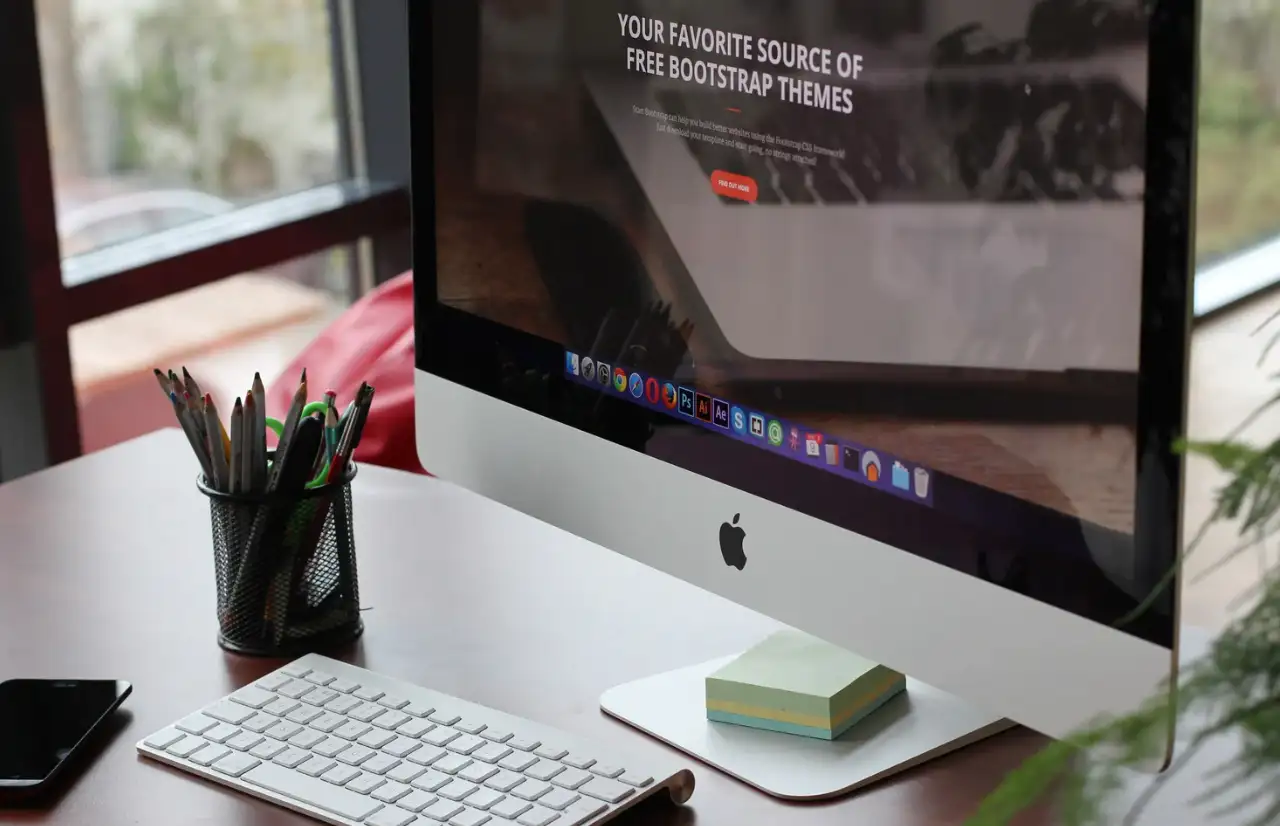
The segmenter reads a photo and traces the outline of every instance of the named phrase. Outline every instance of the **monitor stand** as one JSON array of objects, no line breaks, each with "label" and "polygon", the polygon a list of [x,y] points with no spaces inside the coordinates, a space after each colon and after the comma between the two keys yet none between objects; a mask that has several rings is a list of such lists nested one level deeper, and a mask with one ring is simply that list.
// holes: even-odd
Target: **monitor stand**
[{"label": "monitor stand", "polygon": [[836,740],[828,741],[708,721],[705,709],[705,678],[735,658],[731,656],[656,675],[610,689],[601,696],[601,708],[606,713],[774,797],[791,800],[818,800],[842,795],[1011,728],[1013,723],[978,710],[958,698],[909,677],[906,692],[898,695]]}]

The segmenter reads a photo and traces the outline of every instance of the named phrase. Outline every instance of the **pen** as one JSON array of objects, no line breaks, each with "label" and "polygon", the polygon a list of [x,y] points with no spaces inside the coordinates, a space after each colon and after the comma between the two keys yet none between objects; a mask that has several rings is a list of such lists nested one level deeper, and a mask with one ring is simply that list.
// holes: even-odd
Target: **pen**
[{"label": "pen", "polygon": [[244,408],[241,398],[236,398],[231,416],[230,439],[231,444],[230,457],[230,492],[234,494],[244,493],[243,478],[245,462],[244,449]]}]

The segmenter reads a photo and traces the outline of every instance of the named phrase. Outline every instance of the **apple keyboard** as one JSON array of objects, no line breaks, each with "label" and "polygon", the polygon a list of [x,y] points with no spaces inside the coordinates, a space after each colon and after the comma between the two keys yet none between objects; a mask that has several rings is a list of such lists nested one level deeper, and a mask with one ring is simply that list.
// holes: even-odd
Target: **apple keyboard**
[{"label": "apple keyboard", "polygon": [[685,768],[636,759],[546,726],[318,655],[307,655],[142,740],[137,747],[141,755],[336,826],[579,826],[601,823],[665,788],[676,803],[685,803],[693,791],[693,775]]}]

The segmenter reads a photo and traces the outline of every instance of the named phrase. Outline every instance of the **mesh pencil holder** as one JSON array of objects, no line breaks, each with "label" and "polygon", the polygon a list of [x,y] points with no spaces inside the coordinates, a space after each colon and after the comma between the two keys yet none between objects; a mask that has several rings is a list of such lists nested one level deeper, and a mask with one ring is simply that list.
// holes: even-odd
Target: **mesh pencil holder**
[{"label": "mesh pencil holder", "polygon": [[202,476],[197,481],[198,488],[210,501],[220,645],[226,650],[247,655],[290,658],[343,645],[359,637],[364,630],[360,612],[351,487],[357,468],[352,462],[341,481],[294,494],[228,494],[213,489]]}]

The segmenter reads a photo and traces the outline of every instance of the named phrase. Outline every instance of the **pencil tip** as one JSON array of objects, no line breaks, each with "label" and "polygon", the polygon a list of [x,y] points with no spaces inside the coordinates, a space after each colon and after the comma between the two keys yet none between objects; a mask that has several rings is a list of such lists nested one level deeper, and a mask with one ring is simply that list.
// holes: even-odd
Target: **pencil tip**
[{"label": "pencil tip", "polygon": [[160,369],[156,368],[153,371],[156,376],[160,378],[164,378],[165,374]]},{"label": "pencil tip", "polygon": [[305,383],[307,380],[307,368],[303,368],[301,376],[301,382]]},{"label": "pencil tip", "polygon": [[204,397],[205,404],[212,405],[214,402],[211,394],[206,393]]},{"label": "pencil tip", "polygon": [[254,382],[260,384],[262,383],[262,379],[260,373],[261,372],[255,372],[254,377]]}]

